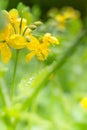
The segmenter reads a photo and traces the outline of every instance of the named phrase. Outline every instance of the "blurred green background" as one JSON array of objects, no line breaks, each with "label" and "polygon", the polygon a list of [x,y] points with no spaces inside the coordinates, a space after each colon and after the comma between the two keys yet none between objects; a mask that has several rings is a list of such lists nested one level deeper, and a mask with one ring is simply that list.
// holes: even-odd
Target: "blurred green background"
[{"label": "blurred green background", "polygon": [[50,8],[55,7],[61,8],[65,6],[71,6],[76,9],[80,11],[81,12],[81,16],[84,17],[87,15],[87,0],[16,0],[12,1],[14,0],[9,0],[8,9],[12,8],[17,6],[18,2],[23,2],[25,4],[30,6],[31,7],[36,4],[37,5],[39,5],[41,9],[42,13],[42,18],[44,15],[44,19],[46,17],[45,14]]},{"label": "blurred green background", "polygon": [[[13,108],[11,108],[10,112],[6,111],[7,116],[5,121],[3,114],[2,114],[0,122],[0,126],[1,130],[6,130],[6,124],[8,128],[8,130],[12,130],[14,129],[10,129],[9,117],[16,118],[18,121],[17,128],[14,130],[87,130],[87,111],[82,108],[80,104],[81,98],[87,95],[87,38],[85,37],[81,40],[81,44],[77,48],[76,52],[65,62],[63,60],[64,64],[65,65],[61,67],[56,70],[56,73],[53,73],[49,79],[49,80],[48,84],[44,85],[43,86],[43,87],[39,93],[35,95],[35,100],[31,101],[30,112],[18,110],[21,103],[22,105],[29,95],[31,100],[34,92],[38,89],[37,87],[40,81],[44,80],[44,75],[45,75],[47,71],[49,74],[49,69],[47,70],[47,66],[52,64],[52,63],[56,58],[56,62],[59,62],[60,59],[73,44],[76,39],[78,43],[78,35],[84,25],[81,20],[80,18],[75,20],[67,21],[67,23],[65,31],[61,31],[57,30],[57,24],[55,27],[55,20],[49,18],[46,22],[47,16],[47,11],[52,8],[56,7],[59,9],[66,6],[71,6],[76,9],[80,11],[82,20],[84,21],[84,20],[87,16],[87,0],[0,0],[0,8],[9,10],[13,8],[17,7],[19,2],[22,2],[26,5],[30,7],[30,10],[35,9],[34,13],[37,11],[41,19],[46,21],[41,28],[37,29],[35,33],[38,35],[39,30],[42,33],[49,32],[53,34],[55,36],[57,36],[60,41],[60,45],[58,46],[52,47],[52,52],[49,56],[46,61],[42,62],[38,61],[35,57],[30,62],[26,63],[25,61],[25,57],[26,51],[21,51],[20,55],[19,56],[19,63],[17,71],[16,83],[17,87],[18,95],[15,95]],[[13,53],[12,60],[6,65],[4,65],[1,61],[0,72],[2,78],[3,72],[3,71],[6,72],[4,76],[5,76],[5,81],[7,84],[8,88],[8,92],[9,92],[11,83],[11,76],[13,73],[13,69],[15,58],[15,53],[13,49]],[[1,104],[2,100],[0,97],[1,112],[3,112],[3,105]],[[34,86],[32,89],[32,83],[33,82]],[[36,7],[39,7],[38,10],[35,10],[38,9]],[[21,12],[20,8],[19,11]],[[26,15],[26,10],[25,13]],[[69,53],[68,56],[69,58]],[[27,115],[30,114],[32,115]]]}]

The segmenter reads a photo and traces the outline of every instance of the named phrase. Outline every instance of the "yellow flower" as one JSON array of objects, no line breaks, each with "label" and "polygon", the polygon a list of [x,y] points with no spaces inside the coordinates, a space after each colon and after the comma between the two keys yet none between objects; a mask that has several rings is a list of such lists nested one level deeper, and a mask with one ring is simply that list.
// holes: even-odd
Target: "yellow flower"
[{"label": "yellow flower", "polygon": [[56,17],[56,19],[59,23],[59,28],[64,29],[66,25],[66,19],[64,15],[62,14],[58,14]]},{"label": "yellow flower", "polygon": [[53,37],[48,33],[44,35],[41,41],[40,41],[32,35],[30,36],[30,40],[31,40],[27,45],[28,50],[31,51],[28,55],[27,53],[26,60],[27,61],[29,61],[36,55],[39,60],[45,60],[47,58],[50,51],[48,47],[51,43],[57,44],[58,40],[54,37]]},{"label": "yellow flower", "polygon": [[87,109],[87,97],[84,97],[81,101],[80,103],[83,108]]},{"label": "yellow flower", "polygon": [[[8,43],[12,48],[17,49],[21,49],[25,47],[27,43],[26,44],[27,40],[28,38],[29,40],[29,32],[32,31],[28,29],[25,31],[25,29],[27,28],[27,20],[23,18],[19,18],[18,15],[18,11],[15,9],[13,9],[9,11],[6,15],[7,15],[10,22],[9,25],[11,26],[11,30],[9,31],[11,31],[11,35],[8,40]],[[22,34],[24,33],[24,35]],[[3,33],[2,35],[4,35]],[[26,31],[24,32],[26,33],[23,32]]]},{"label": "yellow flower", "polygon": [[[28,27],[27,24],[27,20],[23,18],[19,18],[18,15],[18,11],[16,9],[12,9],[9,13],[9,14],[11,17],[13,21],[13,27],[15,30],[13,31],[15,31],[13,35],[9,38],[8,44],[15,49],[21,49],[25,47],[27,43],[28,42],[30,42],[26,39],[29,39],[29,33],[32,31],[28,28],[26,27]],[[24,32],[25,30],[25,34]]]},{"label": "yellow flower", "polygon": [[[38,39],[31,35],[30,38],[31,40],[27,45],[28,50],[32,51],[28,54],[27,53],[26,60],[27,61],[29,61],[36,55],[38,58],[39,59],[43,60],[42,51],[41,52],[41,47],[40,43]],[[44,54],[43,53],[43,55],[44,55]]]},{"label": "yellow flower", "polygon": [[66,25],[66,21],[69,19],[75,19],[79,17],[79,14],[77,10],[76,12],[73,8],[69,7],[65,10],[65,11],[57,15],[55,18],[58,22],[59,24],[59,28],[61,29],[65,29]]},{"label": "yellow flower", "polygon": [[73,19],[71,18],[75,19],[79,17],[79,14],[77,10],[76,12],[73,8],[69,7],[68,7],[64,13],[65,20],[66,19]]},{"label": "yellow flower", "polygon": [[[40,60],[43,60],[47,58],[50,51],[48,47],[52,44],[59,44],[59,41],[49,33],[46,33],[41,40],[36,38],[31,34],[32,30],[31,28],[30,30],[30,26],[27,25],[27,20],[23,18],[20,18],[17,10],[15,9],[13,9],[8,12],[7,11],[3,11],[4,15],[5,15],[9,22],[7,27],[1,32],[0,39],[0,48],[2,60],[6,63],[10,60],[11,56],[11,52],[9,47],[12,47],[14,49],[22,49],[26,47],[27,47],[30,52],[26,57],[26,61],[28,61],[35,56],[38,56],[36,57]],[[36,25],[41,23],[35,23]],[[35,24],[34,26],[36,27]]]},{"label": "yellow flower", "polygon": [[[26,55],[26,61],[30,61],[35,55],[37,56],[38,60],[45,60],[47,57],[50,51],[46,46],[40,45],[39,44],[39,48],[37,45],[37,48],[34,47],[29,54]],[[29,46],[29,45],[28,44],[28,46]]]},{"label": "yellow flower", "polygon": [[3,62],[8,63],[11,57],[11,55],[12,55],[9,47],[11,47],[15,49],[21,49],[25,47],[27,43],[25,36],[28,35],[28,31],[27,30],[24,37],[22,34],[23,32],[26,27],[27,24],[25,19],[22,20],[22,24],[21,21],[21,20],[22,19],[18,18],[18,13],[16,9],[12,9],[9,13],[4,11],[4,13],[7,17],[9,19],[10,23],[9,22],[5,29],[0,32],[0,47],[1,55]]}]

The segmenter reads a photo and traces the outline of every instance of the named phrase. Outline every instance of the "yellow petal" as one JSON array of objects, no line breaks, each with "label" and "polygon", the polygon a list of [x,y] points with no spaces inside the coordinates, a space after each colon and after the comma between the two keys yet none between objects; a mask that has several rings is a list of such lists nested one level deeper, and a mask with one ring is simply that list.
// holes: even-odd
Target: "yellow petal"
[{"label": "yellow petal", "polygon": [[9,12],[10,17],[14,20],[18,18],[18,11],[15,9],[11,9]]},{"label": "yellow petal", "polygon": [[[27,25],[27,20],[23,18],[21,19],[22,18],[17,18],[14,24],[16,31],[18,34],[23,34],[23,32]],[[20,25],[21,23],[21,27]]]},{"label": "yellow petal", "polygon": [[39,50],[37,52],[37,56],[39,60],[45,60],[47,58],[50,51],[47,46],[46,46],[43,44],[42,43],[39,47]]},{"label": "yellow petal", "polygon": [[28,37],[30,38],[30,42],[27,44],[27,48],[30,50],[37,50],[39,46],[39,44],[40,44],[38,39],[31,35]]},{"label": "yellow petal", "polygon": [[1,56],[2,60],[4,63],[8,63],[11,57],[11,55],[12,55],[10,50],[6,43],[4,43],[0,46]]},{"label": "yellow petal", "polygon": [[61,24],[61,22],[65,22],[65,20],[66,20],[64,15],[58,14],[56,17],[56,21],[57,19],[59,23],[60,22]]},{"label": "yellow petal", "polygon": [[4,41],[5,40],[6,42],[9,37],[13,32],[11,31],[13,31],[11,25],[9,23],[0,33],[0,41]]},{"label": "yellow petal", "polygon": [[42,42],[43,40],[43,43],[48,45],[49,47],[50,43],[56,44],[59,44],[59,42],[57,38],[52,36],[51,35],[50,33],[46,33],[43,37]]},{"label": "yellow petal", "polygon": [[32,44],[39,44],[39,41],[38,40],[35,36],[31,35],[30,36],[30,37]]},{"label": "yellow petal", "polygon": [[0,50],[4,47],[4,43],[2,42],[0,42]]},{"label": "yellow petal", "polygon": [[70,7],[68,7],[64,13],[64,16],[66,19],[77,18],[79,17],[79,12]]},{"label": "yellow petal", "polygon": [[13,35],[9,38],[8,43],[9,45],[15,49],[21,49],[25,47],[27,43],[25,38],[23,36],[19,35]]},{"label": "yellow petal", "polygon": [[30,53],[26,55],[26,60],[27,62],[31,60],[35,55],[35,54],[34,50],[33,52],[30,52]]}]

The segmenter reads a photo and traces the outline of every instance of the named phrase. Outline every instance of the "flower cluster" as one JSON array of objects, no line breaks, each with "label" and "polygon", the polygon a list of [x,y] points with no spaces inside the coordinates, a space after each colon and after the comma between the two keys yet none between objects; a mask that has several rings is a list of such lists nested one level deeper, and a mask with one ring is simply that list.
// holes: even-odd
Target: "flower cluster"
[{"label": "flower cluster", "polygon": [[67,9],[60,14],[56,15],[55,19],[59,22],[59,27],[62,29],[64,29],[66,24],[66,21],[69,19],[76,19],[80,16],[79,15],[78,11],[77,11],[70,7],[67,8]]},{"label": "flower cluster", "polygon": [[31,59],[32,57],[36,55],[39,60],[43,60],[46,59],[50,50],[48,48],[52,43],[57,44],[59,44],[59,41],[49,33],[45,34],[41,39],[37,38],[33,35],[33,29],[31,29],[37,27],[37,21],[36,23],[36,27],[35,25],[32,27],[28,25],[27,24],[27,20],[24,18],[20,18],[17,10],[15,9],[13,9],[8,12],[4,10],[5,11],[2,11],[6,18],[7,18],[8,22],[8,23],[4,29],[0,33],[0,47],[1,57],[4,63],[8,63],[11,58],[12,55],[11,48],[16,49],[16,50],[19,49],[27,48],[28,49],[30,53],[26,55],[26,61],[32,60]]},{"label": "flower cluster", "polygon": [[26,57],[26,61],[29,61],[32,57],[36,55],[37,56],[39,60],[43,60],[46,59],[50,51],[48,47],[51,45],[49,44],[56,43],[54,44],[59,44],[58,40],[54,37],[52,37],[50,33],[46,33],[42,38],[41,40],[40,38],[40,40],[36,38],[32,35],[30,35],[31,43],[30,41],[28,45],[27,43],[27,48],[31,51]]}]

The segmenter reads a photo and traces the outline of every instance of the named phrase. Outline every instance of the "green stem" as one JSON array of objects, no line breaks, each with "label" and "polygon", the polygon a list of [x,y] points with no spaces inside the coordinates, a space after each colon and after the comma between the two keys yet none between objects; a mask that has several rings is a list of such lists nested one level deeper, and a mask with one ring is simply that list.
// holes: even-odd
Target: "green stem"
[{"label": "green stem", "polygon": [[12,85],[11,97],[13,97],[13,96],[15,92],[15,83],[16,73],[17,69],[18,61],[19,50],[16,50],[16,60],[15,61],[13,74]]},{"label": "green stem", "polygon": [[63,56],[61,57],[59,62],[53,63],[48,67],[51,67],[52,68],[50,72],[48,70],[48,73],[44,78],[37,86],[35,90],[31,96],[32,97],[28,97],[24,103],[22,107],[22,110],[25,110],[29,108],[30,106],[31,108],[31,105],[34,99],[36,99],[36,97],[45,84],[47,84],[49,80],[48,79],[50,75],[50,74],[55,72],[56,74],[56,71],[60,69],[70,56],[75,52],[77,47],[80,45],[82,40],[83,40],[84,36],[86,36],[87,34],[87,32],[80,32],[82,33],[78,35],[78,36],[71,47],[67,50]]}]

